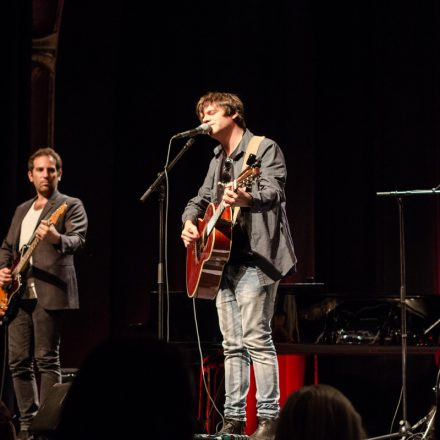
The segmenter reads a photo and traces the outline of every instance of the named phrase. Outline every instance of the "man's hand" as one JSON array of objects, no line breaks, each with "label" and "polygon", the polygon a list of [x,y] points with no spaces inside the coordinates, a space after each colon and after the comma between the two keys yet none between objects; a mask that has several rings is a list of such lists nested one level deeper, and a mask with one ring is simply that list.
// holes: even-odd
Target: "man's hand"
[{"label": "man's hand", "polygon": [[251,195],[242,188],[241,187],[234,191],[230,187],[226,187],[224,191],[223,198],[223,202],[226,207],[248,207],[252,206],[253,199]]},{"label": "man's hand", "polygon": [[187,247],[192,243],[195,241],[200,237],[198,231],[197,227],[193,224],[191,220],[187,220],[185,223],[184,227],[181,234],[181,237],[184,243],[185,247]]},{"label": "man's hand", "polygon": [[11,271],[9,268],[5,267],[5,268],[0,269],[0,287],[3,287],[8,285],[12,282],[12,278]]},{"label": "man's hand", "polygon": [[59,233],[54,226],[53,224],[49,226],[49,222],[46,220],[42,220],[36,231],[36,236],[37,236],[39,240],[45,240],[52,244],[56,245],[60,243],[61,238]]}]

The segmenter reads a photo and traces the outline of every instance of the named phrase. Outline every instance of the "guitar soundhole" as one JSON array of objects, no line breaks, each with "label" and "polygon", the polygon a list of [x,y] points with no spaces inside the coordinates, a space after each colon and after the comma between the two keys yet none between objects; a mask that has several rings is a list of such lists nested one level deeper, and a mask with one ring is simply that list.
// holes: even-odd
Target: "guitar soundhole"
[{"label": "guitar soundhole", "polygon": [[201,235],[201,236],[197,241],[195,247],[195,253],[197,263],[200,260],[201,256],[206,244],[207,237],[206,232],[206,227]]}]

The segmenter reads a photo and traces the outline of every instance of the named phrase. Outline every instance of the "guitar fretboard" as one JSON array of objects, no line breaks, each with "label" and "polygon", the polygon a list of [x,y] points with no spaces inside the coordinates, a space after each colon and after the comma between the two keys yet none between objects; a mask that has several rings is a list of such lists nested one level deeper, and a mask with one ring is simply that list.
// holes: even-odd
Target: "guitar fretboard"
[{"label": "guitar fretboard", "polygon": [[218,220],[224,212],[225,208],[223,201],[222,201],[218,206],[213,215],[209,221],[206,228],[206,235],[209,236],[214,228]]},{"label": "guitar fretboard", "polygon": [[[20,260],[12,271],[13,278],[21,273],[25,268],[29,261],[31,256],[35,249],[41,241],[38,237],[35,236],[31,243],[28,247],[24,254],[21,256]],[[48,219],[47,225],[50,226],[56,223],[61,215],[64,213],[67,207],[67,203],[64,202],[53,212]]]},{"label": "guitar fretboard", "polygon": [[21,258],[19,262],[15,267],[12,272],[12,275],[15,276],[21,273],[24,269],[28,263],[33,252],[39,243],[41,241],[36,237],[35,237]]},{"label": "guitar fretboard", "polygon": [[[259,168],[255,167],[248,166],[240,175],[237,179],[232,182],[231,188],[235,191],[239,187],[241,187],[248,183],[255,177],[259,174]],[[226,207],[222,201],[221,201],[207,225],[205,232],[208,237],[212,232],[217,222],[222,215]]]}]

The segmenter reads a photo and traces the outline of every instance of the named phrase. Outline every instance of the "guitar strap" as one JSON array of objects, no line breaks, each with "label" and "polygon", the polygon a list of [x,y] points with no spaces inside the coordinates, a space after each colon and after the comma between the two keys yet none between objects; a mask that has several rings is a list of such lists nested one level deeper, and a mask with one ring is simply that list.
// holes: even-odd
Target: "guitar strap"
[{"label": "guitar strap", "polygon": [[[249,142],[244,156],[242,167],[242,172],[247,167],[246,163],[250,154],[252,154],[256,155],[258,150],[258,148],[264,138],[264,136],[253,136]],[[232,224],[233,225],[234,225],[238,216],[240,209],[240,207],[236,207],[233,209]]]}]

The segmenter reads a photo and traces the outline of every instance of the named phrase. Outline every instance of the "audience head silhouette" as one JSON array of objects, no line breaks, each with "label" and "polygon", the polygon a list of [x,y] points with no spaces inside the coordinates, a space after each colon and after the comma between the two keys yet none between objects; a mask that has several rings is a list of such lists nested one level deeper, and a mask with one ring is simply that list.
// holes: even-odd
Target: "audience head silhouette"
[{"label": "audience head silhouette", "polygon": [[275,440],[360,440],[366,437],[361,418],[349,400],[343,393],[331,386],[322,384],[303,387],[289,396],[280,413]]},{"label": "audience head silhouette", "polygon": [[83,440],[105,438],[135,438],[140,437],[163,440],[179,439],[186,440],[192,439],[195,429],[193,382],[183,353],[177,347],[155,339],[135,336],[108,340],[98,345],[85,359],[66,397],[61,413],[56,438],[62,440],[79,439]]}]

